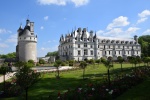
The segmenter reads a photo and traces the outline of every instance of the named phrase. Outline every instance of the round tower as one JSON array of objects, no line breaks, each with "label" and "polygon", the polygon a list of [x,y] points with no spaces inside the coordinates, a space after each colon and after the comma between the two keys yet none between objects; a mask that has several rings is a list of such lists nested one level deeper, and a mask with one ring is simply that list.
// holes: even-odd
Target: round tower
[{"label": "round tower", "polygon": [[34,22],[30,22],[28,18],[26,21],[26,25],[25,28],[18,31],[18,40],[17,49],[16,53],[17,51],[19,61],[23,61],[27,62],[29,60],[34,60],[32,61],[37,62],[37,37],[38,36],[34,35]]}]

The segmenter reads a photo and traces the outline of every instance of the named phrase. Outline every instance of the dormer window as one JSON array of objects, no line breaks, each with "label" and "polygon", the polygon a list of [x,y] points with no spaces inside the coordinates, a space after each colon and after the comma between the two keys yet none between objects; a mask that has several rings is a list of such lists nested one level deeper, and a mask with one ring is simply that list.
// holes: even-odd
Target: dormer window
[{"label": "dormer window", "polygon": [[84,38],[85,43],[87,40],[87,38]]}]

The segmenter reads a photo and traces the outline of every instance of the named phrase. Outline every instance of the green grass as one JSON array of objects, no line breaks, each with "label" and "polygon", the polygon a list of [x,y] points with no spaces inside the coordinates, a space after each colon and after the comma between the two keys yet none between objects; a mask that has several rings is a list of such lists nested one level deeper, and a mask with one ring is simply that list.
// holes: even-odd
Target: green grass
[{"label": "green grass", "polygon": [[127,91],[115,100],[149,100],[150,98],[150,94],[149,96],[150,92],[150,85],[149,87],[150,83],[150,78],[149,78],[142,83],[138,85]]},{"label": "green grass", "polygon": [[[60,75],[61,78],[60,79],[56,79],[55,76],[56,73],[51,73],[43,74],[43,75],[40,81],[39,81],[29,89],[29,100],[40,100],[41,97],[48,97],[50,94],[52,98],[53,97],[57,96],[58,91],[59,92],[63,93],[64,92],[68,90],[66,89],[75,89],[77,87],[81,86],[85,86],[85,84],[94,83],[98,83],[102,82],[104,77],[108,77],[106,75],[107,69],[101,64],[99,65],[91,65],[86,68],[85,74],[86,80],[82,80],[82,70],[78,70],[65,72],[61,72]],[[114,64],[114,67],[110,69],[112,73],[120,73],[120,64]],[[132,65],[130,64],[123,64],[124,72],[128,72]],[[7,98],[2,100],[15,100],[20,98],[21,97],[16,97],[14,98]],[[22,95],[24,95],[23,93]],[[21,99],[23,99],[22,97]],[[121,100],[120,98],[119,100]]]}]

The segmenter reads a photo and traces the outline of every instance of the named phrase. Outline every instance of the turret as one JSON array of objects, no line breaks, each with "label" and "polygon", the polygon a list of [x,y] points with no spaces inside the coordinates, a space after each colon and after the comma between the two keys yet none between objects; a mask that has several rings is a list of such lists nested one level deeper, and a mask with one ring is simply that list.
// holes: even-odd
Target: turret
[{"label": "turret", "polygon": [[28,18],[26,21],[26,26],[30,26],[30,20]]},{"label": "turret", "polygon": [[134,39],[136,42],[137,44],[138,42],[138,36],[136,35],[135,34]]}]

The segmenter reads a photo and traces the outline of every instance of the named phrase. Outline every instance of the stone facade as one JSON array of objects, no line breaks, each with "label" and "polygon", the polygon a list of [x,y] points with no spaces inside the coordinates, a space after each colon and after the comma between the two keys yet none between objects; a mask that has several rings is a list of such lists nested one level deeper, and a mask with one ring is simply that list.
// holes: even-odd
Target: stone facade
[{"label": "stone facade", "polygon": [[96,32],[94,35],[93,31],[88,32],[85,27],[83,30],[80,28],[78,28],[78,29],[74,31],[69,34],[67,34],[64,38],[63,34],[60,38],[60,45],[58,46],[59,56],[61,60],[72,60],[81,61],[85,59],[99,59],[102,57],[108,58],[109,57],[113,57],[114,61],[115,59],[116,61],[118,56],[122,56],[125,59],[127,59],[128,56],[141,56],[141,47],[139,43],[138,45],[138,37],[136,36],[135,35],[133,39],[111,38],[113,37],[101,37],[96,35]]},{"label": "stone facade", "polygon": [[34,22],[30,22],[30,21],[28,18],[26,21],[26,25],[23,30],[22,26],[20,26],[17,32],[18,32],[18,40],[16,48],[16,54],[17,58],[19,61],[23,61],[27,62],[29,60],[34,60],[32,61],[37,62],[37,37],[38,36],[34,35]]}]

